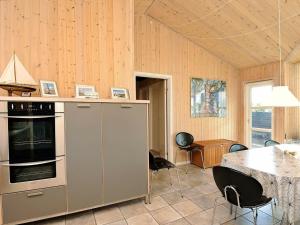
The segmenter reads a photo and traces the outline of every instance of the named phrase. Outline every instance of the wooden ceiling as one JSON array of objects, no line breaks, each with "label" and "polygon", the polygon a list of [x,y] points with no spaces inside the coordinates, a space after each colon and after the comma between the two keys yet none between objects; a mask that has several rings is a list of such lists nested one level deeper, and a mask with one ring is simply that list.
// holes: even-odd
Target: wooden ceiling
[{"label": "wooden ceiling", "polygon": [[[278,39],[278,15],[277,0],[135,0],[135,15],[145,14],[157,20],[224,60],[239,68],[244,68],[273,62],[279,60]],[[287,58],[300,43],[300,0],[281,0],[280,5],[281,9],[282,45],[282,53],[283,59]]]}]

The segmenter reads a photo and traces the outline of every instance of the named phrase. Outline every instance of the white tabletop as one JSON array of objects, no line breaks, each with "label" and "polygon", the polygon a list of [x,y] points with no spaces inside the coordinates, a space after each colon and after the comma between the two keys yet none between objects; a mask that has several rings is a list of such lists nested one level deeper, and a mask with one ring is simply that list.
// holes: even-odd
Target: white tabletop
[{"label": "white tabletop", "polygon": [[226,154],[223,156],[222,165],[228,167],[232,168],[250,175],[258,180],[263,185],[264,194],[268,197],[276,197],[280,207],[282,208],[284,212],[283,224],[294,225],[296,221],[300,221],[300,213],[299,215],[300,207],[300,145],[294,144],[286,144],[284,145],[277,145],[273,147],[269,147],[259,148],[236,152]]},{"label": "white tabletop", "polygon": [[[223,157],[223,163],[233,165],[239,167],[245,167],[254,170],[259,171],[273,175],[279,177],[300,178],[300,145],[291,144],[289,145],[279,145],[272,147],[268,147],[252,149],[248,150],[225,154]],[[295,152],[297,156],[293,156],[283,152],[288,152],[286,151]]]}]

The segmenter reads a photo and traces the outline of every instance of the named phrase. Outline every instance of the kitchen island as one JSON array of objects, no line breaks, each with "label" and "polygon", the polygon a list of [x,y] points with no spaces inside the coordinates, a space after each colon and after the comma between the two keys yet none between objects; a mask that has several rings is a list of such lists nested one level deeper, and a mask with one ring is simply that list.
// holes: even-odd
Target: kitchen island
[{"label": "kitchen island", "polygon": [[[37,188],[40,181],[38,177],[21,183],[14,183],[2,190],[0,185],[1,199],[1,224],[13,224],[27,222],[76,212],[133,199],[147,197],[148,189],[148,101],[93,99],[22,97],[0,97],[0,126],[6,134],[2,138],[1,148],[6,150],[8,156],[14,139],[10,132],[12,122],[19,120],[27,126],[31,124],[39,124],[41,119],[45,125],[52,120],[55,127],[55,138],[51,139],[55,142],[56,159],[42,162],[54,166],[53,177],[42,180],[44,184],[49,182],[49,187],[42,186]],[[32,171],[38,168],[42,169],[41,161],[21,163],[17,165],[11,163],[9,157],[6,162],[1,160],[0,166],[8,168],[23,166]],[[53,103],[57,112],[54,116],[44,115],[36,116],[34,109],[45,113],[45,109]],[[41,140],[35,140],[36,136],[28,139],[32,140],[31,147],[38,143],[35,148],[46,149],[46,145],[41,144]],[[30,116],[11,116],[10,112],[19,111],[23,112],[26,108]],[[64,177],[63,183],[54,183],[56,176]],[[65,164],[63,168],[59,166],[59,157],[65,159]],[[22,186],[22,191],[12,191],[17,184]],[[10,170],[6,169],[5,179],[9,179]],[[46,171],[41,169],[39,173]],[[33,125],[30,129],[35,129]],[[17,128],[22,130],[22,126]]]}]

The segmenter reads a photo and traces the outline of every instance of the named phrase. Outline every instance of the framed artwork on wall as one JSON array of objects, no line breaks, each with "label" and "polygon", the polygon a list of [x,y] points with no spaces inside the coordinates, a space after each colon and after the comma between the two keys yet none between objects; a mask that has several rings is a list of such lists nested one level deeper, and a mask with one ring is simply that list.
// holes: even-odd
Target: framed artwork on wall
[{"label": "framed artwork on wall", "polygon": [[200,78],[191,78],[191,116],[195,118],[198,117],[225,117],[227,109],[226,94],[226,81],[216,80],[212,80]]},{"label": "framed artwork on wall", "polygon": [[56,84],[56,82],[54,81],[40,80],[41,90],[41,95],[44,97],[56,97],[58,96],[58,92]]}]

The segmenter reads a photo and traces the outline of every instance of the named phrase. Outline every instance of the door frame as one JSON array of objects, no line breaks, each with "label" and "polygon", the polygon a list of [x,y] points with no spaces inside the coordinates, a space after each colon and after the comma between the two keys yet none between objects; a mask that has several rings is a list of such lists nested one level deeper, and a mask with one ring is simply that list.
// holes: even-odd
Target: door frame
[{"label": "door frame", "polygon": [[173,112],[172,108],[173,104],[172,105],[173,100],[172,93],[172,76],[170,75],[153,73],[141,72],[136,71],[135,73],[134,71],[134,90],[136,93],[136,77],[152,78],[166,80],[166,84],[167,88],[166,93],[166,103],[167,101],[166,108],[166,136],[165,134],[166,151],[167,157],[166,157],[169,161],[173,163],[173,161],[174,163],[172,138],[171,138],[173,130],[173,117],[172,112]]},{"label": "door frame", "polygon": [[[252,107],[250,105],[251,100],[250,97],[250,88],[257,87],[266,84],[271,84],[272,86],[274,85],[274,81],[272,80],[263,80],[259,81],[255,81],[246,83],[244,88],[245,94],[244,104],[245,112],[244,110],[245,116],[244,114],[245,122],[245,130],[244,135],[245,144],[248,146],[252,146],[250,135],[251,133],[251,127],[252,121],[250,115],[250,111]],[[274,126],[275,122],[274,117],[274,109],[271,107],[266,107],[268,108],[272,108],[272,140],[274,137]]]}]

